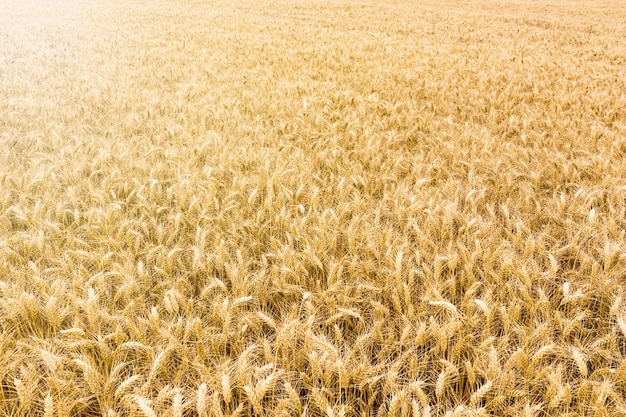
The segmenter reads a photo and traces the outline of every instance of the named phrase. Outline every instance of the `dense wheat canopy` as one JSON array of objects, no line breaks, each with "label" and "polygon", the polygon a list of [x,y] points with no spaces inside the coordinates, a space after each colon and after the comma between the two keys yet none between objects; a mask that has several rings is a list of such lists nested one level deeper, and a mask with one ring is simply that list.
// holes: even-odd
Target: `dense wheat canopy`
[{"label": "dense wheat canopy", "polygon": [[0,0],[0,416],[13,416],[599,416],[626,415],[626,35],[626,9],[622,1],[511,0],[449,1],[300,0],[252,1],[79,0],[71,1]]}]

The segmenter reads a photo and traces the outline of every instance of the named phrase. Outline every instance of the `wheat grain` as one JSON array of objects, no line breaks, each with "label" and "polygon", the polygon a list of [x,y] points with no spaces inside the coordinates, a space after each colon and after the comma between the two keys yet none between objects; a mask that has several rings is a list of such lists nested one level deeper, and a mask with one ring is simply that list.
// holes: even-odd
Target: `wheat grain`
[{"label": "wheat grain", "polygon": [[157,415],[151,406],[150,401],[147,399],[143,397],[137,395],[133,396],[133,397],[138,406],[140,411],[142,412],[145,417],[156,417]]}]

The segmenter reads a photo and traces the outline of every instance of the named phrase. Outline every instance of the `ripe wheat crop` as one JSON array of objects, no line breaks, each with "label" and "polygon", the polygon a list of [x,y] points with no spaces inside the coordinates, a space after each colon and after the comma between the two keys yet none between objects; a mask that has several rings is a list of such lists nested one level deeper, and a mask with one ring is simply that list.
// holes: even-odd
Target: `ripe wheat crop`
[{"label": "ripe wheat crop", "polygon": [[221,416],[626,416],[626,10],[621,0],[401,1],[348,0],[172,1],[0,0],[0,416]]}]

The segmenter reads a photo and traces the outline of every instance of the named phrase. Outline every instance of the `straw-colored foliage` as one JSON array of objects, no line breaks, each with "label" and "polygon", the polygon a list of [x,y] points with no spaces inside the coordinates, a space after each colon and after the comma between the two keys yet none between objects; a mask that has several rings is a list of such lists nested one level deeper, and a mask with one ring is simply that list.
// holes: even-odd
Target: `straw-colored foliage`
[{"label": "straw-colored foliage", "polygon": [[334,0],[218,1],[68,1],[0,0],[0,416],[617,416],[626,414],[626,14],[623,1],[369,1]]}]

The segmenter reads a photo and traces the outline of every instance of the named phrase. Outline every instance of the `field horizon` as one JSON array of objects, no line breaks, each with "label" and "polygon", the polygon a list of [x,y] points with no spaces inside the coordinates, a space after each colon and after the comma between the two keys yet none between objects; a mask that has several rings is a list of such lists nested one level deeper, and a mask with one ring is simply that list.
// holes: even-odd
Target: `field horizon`
[{"label": "field horizon", "polygon": [[0,416],[212,417],[233,416],[626,416],[626,9],[622,1],[372,1],[368,0],[184,1],[0,1]]}]

